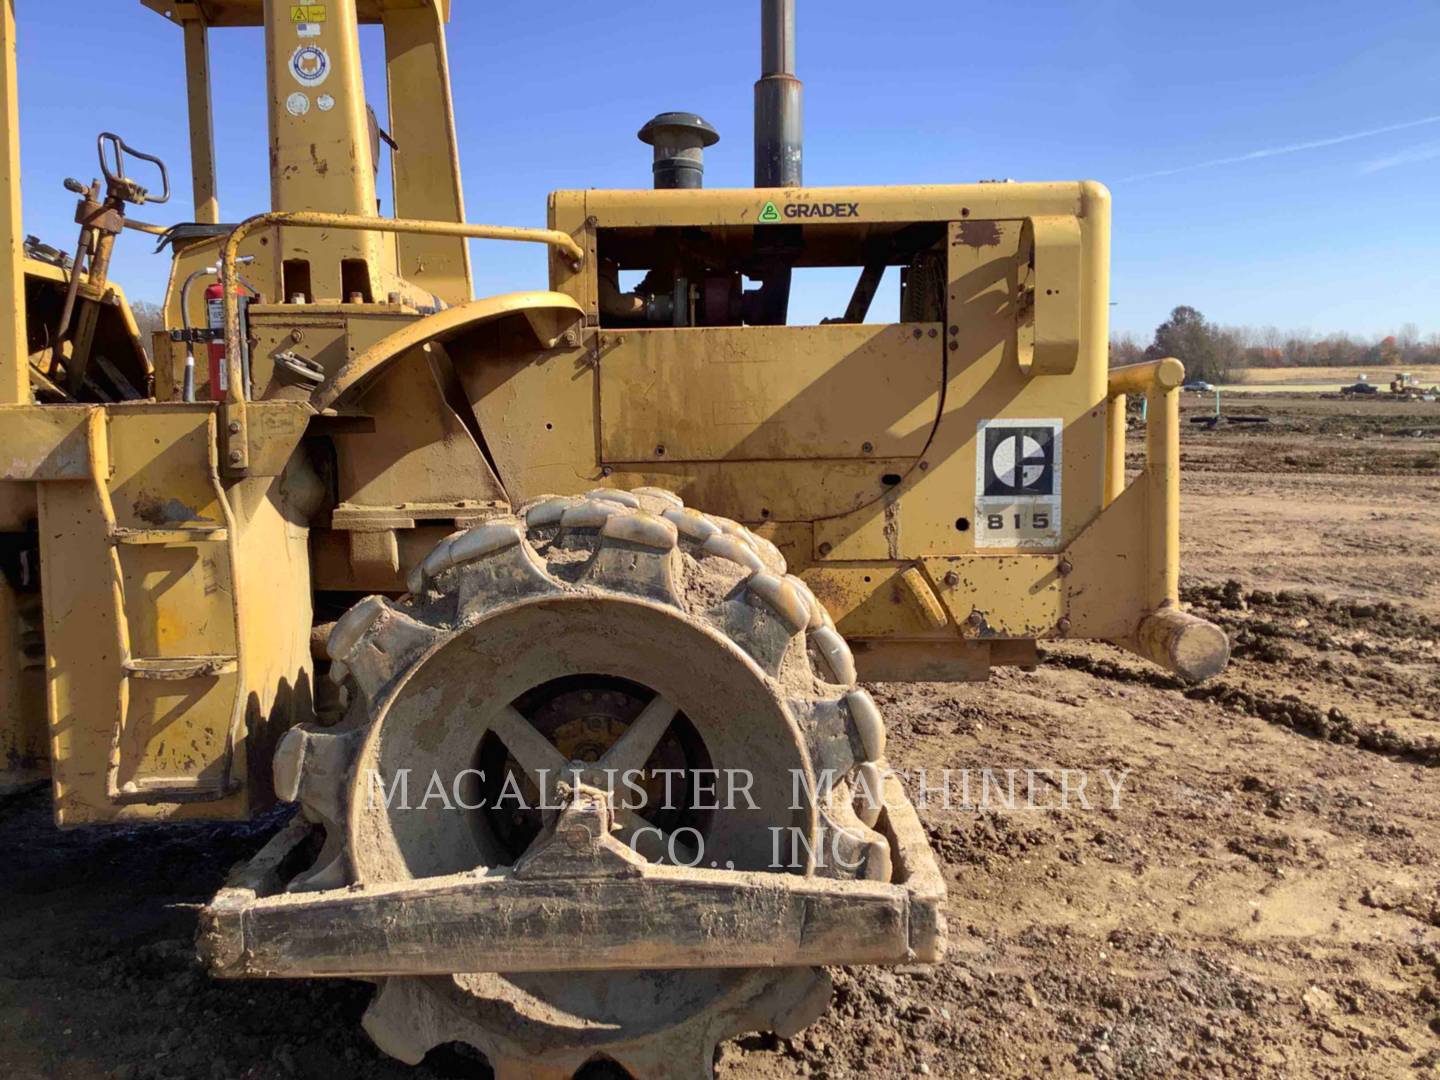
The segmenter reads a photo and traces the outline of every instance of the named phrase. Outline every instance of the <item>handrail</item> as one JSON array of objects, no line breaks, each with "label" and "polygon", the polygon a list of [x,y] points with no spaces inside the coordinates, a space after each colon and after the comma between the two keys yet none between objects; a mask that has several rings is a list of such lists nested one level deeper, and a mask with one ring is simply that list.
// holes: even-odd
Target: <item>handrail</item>
[{"label": "handrail", "polygon": [[1153,608],[1178,602],[1179,548],[1180,449],[1179,390],[1185,379],[1184,365],[1177,359],[1170,357],[1111,369],[1107,384],[1109,417],[1106,453],[1106,504],[1116,499],[1124,489],[1124,412],[1126,394],[1144,393],[1148,400],[1146,416],[1146,467],[1141,479],[1147,487],[1148,548],[1146,596],[1148,605]]},{"label": "handrail", "polygon": [[1130,638],[1119,643],[1189,681],[1199,682],[1219,674],[1227,665],[1231,649],[1227,635],[1217,626],[1179,608],[1180,510],[1180,392],[1185,376],[1183,363],[1173,357],[1112,369],[1107,382],[1107,420],[1105,506],[1112,504],[1124,490],[1125,418],[1126,394],[1146,394],[1146,468],[1136,483],[1144,500],[1145,585],[1144,598],[1147,611]]},{"label": "handrail", "polygon": [[1172,357],[1122,366],[1110,370],[1106,395],[1112,398],[1122,394],[1137,393],[1146,393],[1154,389],[1168,390],[1180,387],[1184,380],[1184,367],[1181,361]]},{"label": "handrail", "polygon": [[1184,379],[1184,366],[1179,360],[1169,357],[1122,366],[1110,370],[1107,385],[1107,427],[1104,505],[1109,506],[1125,488],[1124,448],[1126,425],[1126,398],[1128,394],[1162,392],[1180,387]]},{"label": "handrail", "polygon": [[558,249],[575,271],[583,264],[584,250],[569,234],[557,230],[406,219],[383,218],[312,211],[272,211],[247,218],[230,231],[221,260],[227,376],[228,384],[222,412],[226,442],[225,468],[230,472],[245,472],[249,462],[245,389],[242,366],[243,346],[238,304],[234,292],[240,243],[251,233],[261,228],[288,227],[412,234],[539,243]]}]

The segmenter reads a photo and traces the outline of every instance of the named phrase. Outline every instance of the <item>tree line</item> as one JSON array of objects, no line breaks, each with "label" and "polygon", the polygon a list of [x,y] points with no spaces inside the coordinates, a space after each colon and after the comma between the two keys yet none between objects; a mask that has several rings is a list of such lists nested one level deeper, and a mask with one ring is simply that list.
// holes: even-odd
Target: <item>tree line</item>
[{"label": "tree line", "polygon": [[1188,378],[1213,382],[1231,381],[1242,369],[1272,367],[1383,366],[1401,370],[1406,365],[1440,364],[1440,333],[1433,333],[1422,340],[1417,325],[1408,322],[1394,334],[1370,341],[1342,333],[1318,335],[1305,331],[1283,331],[1275,327],[1223,326],[1209,321],[1193,307],[1180,306],[1157,328],[1149,345],[1142,345],[1130,334],[1115,336],[1110,343],[1110,366],[1173,355],[1185,363]]}]

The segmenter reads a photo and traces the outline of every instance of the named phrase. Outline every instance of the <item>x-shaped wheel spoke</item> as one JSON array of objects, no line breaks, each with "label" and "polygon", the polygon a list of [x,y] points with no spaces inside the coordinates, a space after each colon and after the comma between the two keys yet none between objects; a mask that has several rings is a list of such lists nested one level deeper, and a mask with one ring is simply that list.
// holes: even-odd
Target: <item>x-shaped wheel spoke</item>
[{"label": "x-shaped wheel spoke", "polygon": [[640,713],[620,737],[601,758],[594,769],[603,774],[608,771],[611,775],[622,776],[628,772],[642,770],[677,714],[678,708],[658,694]]},{"label": "x-shaped wheel spoke", "polygon": [[[642,771],[678,713],[677,707],[658,696],[649,703],[599,761],[590,767],[569,761],[520,711],[508,705],[493,718],[490,727],[516,762],[541,792],[553,792],[556,784],[574,778],[606,790],[611,779]],[[617,838],[649,861],[668,862],[673,844],[675,857],[684,862],[694,861],[694,846],[682,839],[676,840],[612,796],[612,812]]]},{"label": "x-shaped wheel spoke", "polygon": [[531,722],[512,706],[507,706],[491,721],[491,729],[524,771],[541,791],[552,791],[555,785],[574,771],[570,763],[560,752]]}]

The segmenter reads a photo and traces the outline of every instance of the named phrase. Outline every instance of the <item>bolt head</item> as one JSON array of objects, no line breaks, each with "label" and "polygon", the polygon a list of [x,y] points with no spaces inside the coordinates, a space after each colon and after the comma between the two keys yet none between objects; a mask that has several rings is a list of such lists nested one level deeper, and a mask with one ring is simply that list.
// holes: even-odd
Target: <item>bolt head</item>
[{"label": "bolt head", "polygon": [[241,429],[238,421],[231,421],[228,426],[228,430],[230,434],[239,434]]},{"label": "bolt head", "polygon": [[1061,559],[1057,565],[1057,571],[1062,577],[1067,576],[1074,571],[1073,564],[1067,559]]},{"label": "bolt head", "polygon": [[824,542],[819,545],[818,551],[821,556],[828,556],[834,548],[830,542]]},{"label": "bolt head", "polygon": [[862,444],[862,452],[867,453],[872,453],[874,449],[873,443],[867,441]]},{"label": "bolt head", "polygon": [[948,587],[953,588],[959,585],[960,579],[958,573],[952,570],[944,575],[944,584]]},{"label": "bolt head", "polygon": [[977,610],[971,612],[967,618],[967,623],[972,626],[977,627],[984,623],[984,615]]},{"label": "bolt head", "polygon": [[243,459],[243,454],[238,450],[234,450],[229,453],[229,461],[233,464],[239,464]]},{"label": "bolt head", "polygon": [[1070,631],[1071,625],[1071,620],[1067,617],[1062,617],[1057,621],[1056,630],[1062,634],[1066,634]]}]

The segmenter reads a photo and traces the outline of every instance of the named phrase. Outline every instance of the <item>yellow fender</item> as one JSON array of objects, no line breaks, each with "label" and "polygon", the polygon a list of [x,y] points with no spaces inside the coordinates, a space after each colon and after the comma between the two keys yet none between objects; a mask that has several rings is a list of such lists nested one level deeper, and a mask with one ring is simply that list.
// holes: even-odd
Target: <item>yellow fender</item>
[{"label": "yellow fender", "polygon": [[575,300],[561,293],[546,291],[530,291],[506,294],[475,300],[417,320],[378,342],[344,365],[313,394],[311,401],[316,410],[330,408],[396,359],[415,347],[431,342],[447,342],[485,325],[509,319],[524,320],[542,349],[554,348],[569,331],[583,320],[584,311]]}]

